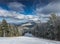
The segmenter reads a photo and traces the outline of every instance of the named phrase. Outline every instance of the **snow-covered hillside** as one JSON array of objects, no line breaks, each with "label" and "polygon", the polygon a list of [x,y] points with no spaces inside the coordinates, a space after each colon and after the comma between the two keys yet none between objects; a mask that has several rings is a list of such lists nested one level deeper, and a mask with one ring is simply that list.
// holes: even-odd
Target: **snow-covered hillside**
[{"label": "snow-covered hillside", "polygon": [[0,44],[60,44],[60,42],[56,41],[53,41],[42,39],[30,37],[26,37],[22,36],[24,37],[13,37],[9,38],[9,37],[0,38]]}]

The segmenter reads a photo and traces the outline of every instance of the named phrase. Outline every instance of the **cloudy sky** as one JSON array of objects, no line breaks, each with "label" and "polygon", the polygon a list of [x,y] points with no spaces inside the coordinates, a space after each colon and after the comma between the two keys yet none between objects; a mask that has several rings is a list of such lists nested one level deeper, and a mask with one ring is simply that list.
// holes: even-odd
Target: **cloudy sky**
[{"label": "cloudy sky", "polygon": [[[42,20],[40,21],[44,21],[48,20],[47,17],[49,17],[49,14],[54,13],[60,14],[60,0],[37,0],[39,1],[35,0],[0,0],[0,21],[4,18],[9,22],[16,22],[14,23],[22,22],[26,22],[31,20],[35,21]],[[39,17],[40,15],[40,19]]]}]

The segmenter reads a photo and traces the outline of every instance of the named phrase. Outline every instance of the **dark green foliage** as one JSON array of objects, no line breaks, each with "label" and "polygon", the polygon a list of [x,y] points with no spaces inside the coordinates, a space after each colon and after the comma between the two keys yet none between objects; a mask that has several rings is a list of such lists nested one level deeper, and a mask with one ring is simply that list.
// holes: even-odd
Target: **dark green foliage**
[{"label": "dark green foliage", "polygon": [[[33,32],[34,32],[34,35],[37,35],[39,37],[45,38],[53,40],[60,40],[60,21],[59,16],[54,15],[56,14],[51,14],[51,16],[49,18],[48,22],[44,23],[40,23],[37,28],[37,25],[36,27]],[[36,33],[36,31],[37,31],[37,32]]]},{"label": "dark green foliage", "polygon": [[1,24],[0,25],[0,37],[11,37],[16,36],[20,36],[18,29],[18,27],[13,25],[8,24],[5,19],[3,19]]}]

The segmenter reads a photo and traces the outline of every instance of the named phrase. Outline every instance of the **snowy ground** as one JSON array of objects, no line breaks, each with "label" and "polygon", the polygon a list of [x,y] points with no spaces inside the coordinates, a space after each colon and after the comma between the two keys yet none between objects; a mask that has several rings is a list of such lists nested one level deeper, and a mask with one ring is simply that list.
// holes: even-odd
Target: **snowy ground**
[{"label": "snowy ground", "polygon": [[0,38],[0,44],[60,44],[60,42],[56,41],[53,41],[42,39],[32,37],[28,37],[22,36],[24,37],[9,37],[11,38],[8,37]]},{"label": "snowy ground", "polygon": [[35,37],[30,33],[25,33],[25,35],[23,36],[30,37]]}]

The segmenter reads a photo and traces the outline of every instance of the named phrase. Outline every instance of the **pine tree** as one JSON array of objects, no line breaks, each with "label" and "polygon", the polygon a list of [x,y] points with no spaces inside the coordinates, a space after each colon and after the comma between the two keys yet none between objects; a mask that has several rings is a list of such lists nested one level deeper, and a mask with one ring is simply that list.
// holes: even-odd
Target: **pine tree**
[{"label": "pine tree", "polygon": [[9,32],[8,28],[8,24],[4,18],[2,21],[2,36],[4,37],[8,36]]},{"label": "pine tree", "polygon": [[2,28],[0,23],[0,37],[2,37]]}]

